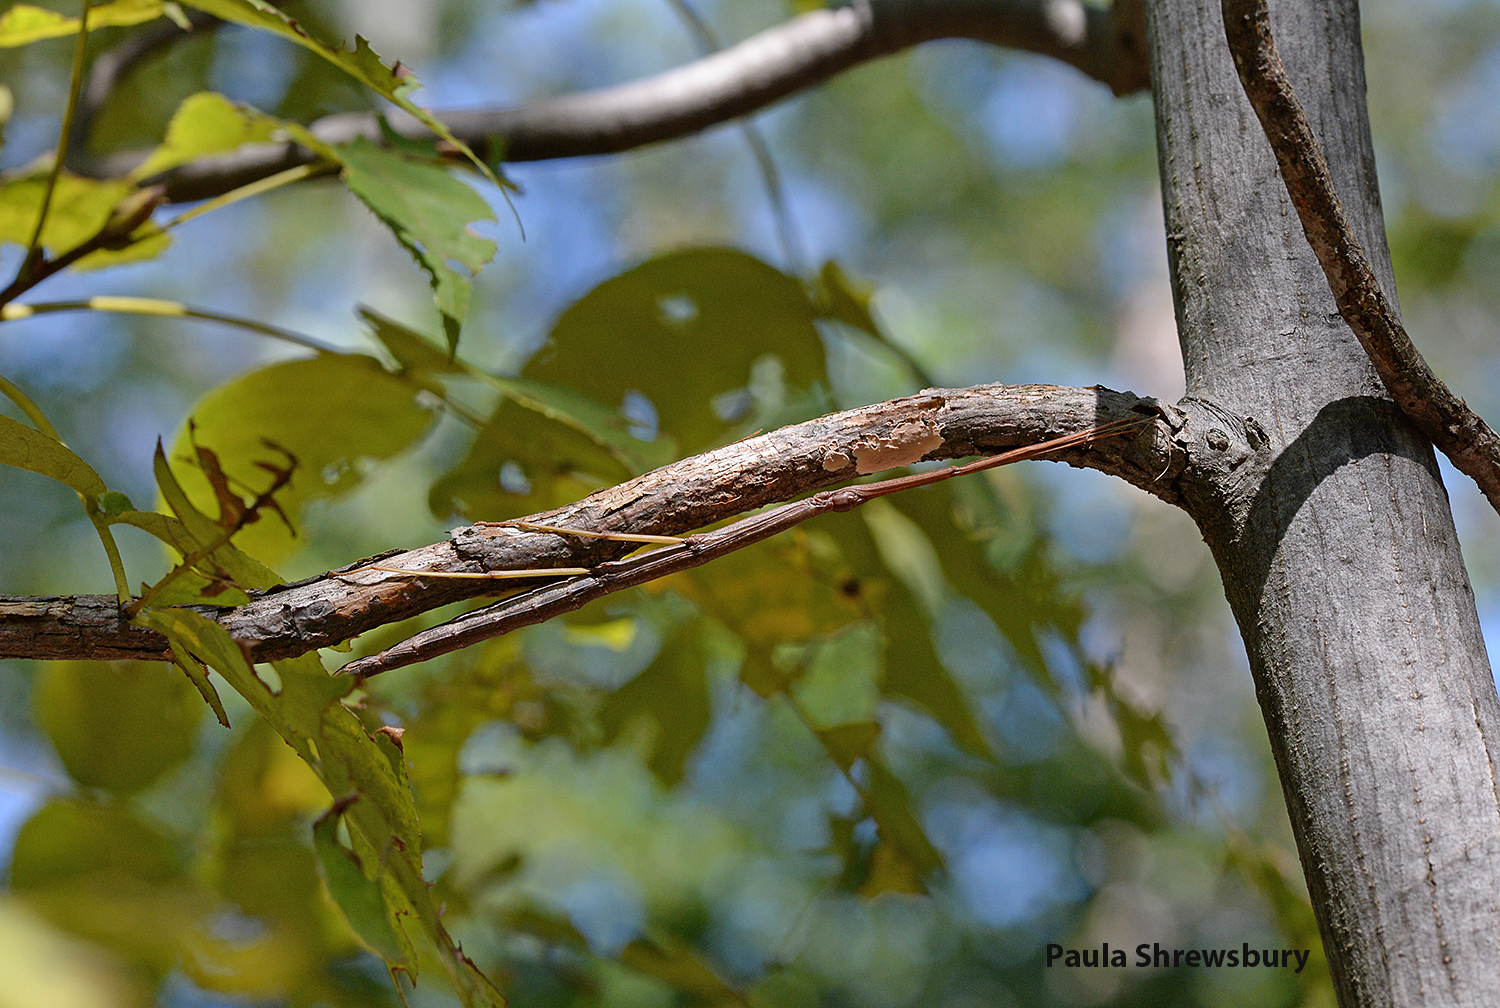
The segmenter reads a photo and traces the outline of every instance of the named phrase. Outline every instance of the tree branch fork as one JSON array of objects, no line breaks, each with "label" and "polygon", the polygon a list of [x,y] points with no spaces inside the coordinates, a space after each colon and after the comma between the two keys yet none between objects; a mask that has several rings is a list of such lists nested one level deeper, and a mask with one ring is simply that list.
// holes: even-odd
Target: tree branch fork
[{"label": "tree branch fork", "polygon": [[[910,463],[995,454],[1111,425],[1133,428],[1116,437],[1067,448],[1048,457],[1120,477],[1171,503],[1181,503],[1179,484],[1188,462],[1185,447],[1176,437],[1183,414],[1161,401],[1101,388],[990,385],[958,390],[936,390],[822,417],[728,445],[602,490],[563,508],[530,516],[523,522],[609,534],[681,536],[729,518]],[[497,582],[481,575],[519,569],[592,568],[618,560],[640,544],[477,523],[455,529],[446,541],[357,561],[337,570],[262,592],[238,607],[193,607],[219,622],[256,662],[292,657],[455,602],[559,581]],[[0,658],[168,660],[171,656],[166,638],[129,624],[113,595],[0,596]],[[393,576],[370,565],[408,571],[482,576],[471,578]]]}]

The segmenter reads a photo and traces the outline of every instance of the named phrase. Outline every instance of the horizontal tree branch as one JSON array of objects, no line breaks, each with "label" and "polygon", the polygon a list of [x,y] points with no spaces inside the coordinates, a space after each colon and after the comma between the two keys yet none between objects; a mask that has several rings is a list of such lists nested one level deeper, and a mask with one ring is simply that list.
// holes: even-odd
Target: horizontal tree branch
[{"label": "horizontal tree branch", "polygon": [[[1142,0],[1118,0],[1108,12],[1074,0],[858,0],[846,6],[808,12],[725,49],[656,76],[615,87],[547,99],[517,107],[438,111],[435,115],[484,159],[514,162],[614,153],[694,133],[759,110],[861,63],[941,38],[966,38],[1055,57],[1123,94],[1147,87]],[[248,145],[232,153],[193,161],[148,181],[165,186],[169,202],[206,199],[314,159],[312,153],[293,143]],[[309,128],[322,142],[339,143],[362,137],[381,142],[382,134],[375,114],[343,113],[319,119]],[[144,159],[144,151],[103,158],[93,172],[112,177],[124,175]],[[431,139],[427,129],[403,112],[390,116],[391,127],[406,137]]]},{"label": "horizontal tree branch", "polygon": [[1500,512],[1500,437],[1435,375],[1402,326],[1397,310],[1385,294],[1337,194],[1327,161],[1277,52],[1265,0],[1221,0],[1227,39],[1241,83],[1275,154],[1289,196],[1299,216],[1308,241],[1326,277],[1341,315],[1361,344],[1391,396],[1422,433],[1450,458],[1455,467],[1473,479],[1495,509]]},{"label": "horizontal tree branch", "polygon": [[[525,519],[534,523],[615,533],[683,535],[725,519],[876,472],[917,462],[992,454],[1146,414],[1162,420],[1136,433],[1057,453],[1057,460],[1114,474],[1169,502],[1179,503],[1178,479],[1187,465],[1183,449],[1172,439],[1182,415],[1160,401],[1101,388],[991,385],[959,390],[937,390],[832,415],[737,442],[597,492],[576,503]],[[291,657],[465,599],[497,594],[496,582],[481,579],[413,578],[366,570],[367,558],[334,572],[268,590],[239,607],[195,607],[220,622],[256,661]],[[0,598],[0,657],[163,660],[169,652],[163,637],[125,625],[113,596]],[[622,557],[634,544],[483,525],[455,528],[450,540],[382,557],[381,566],[452,573],[593,566]]]}]

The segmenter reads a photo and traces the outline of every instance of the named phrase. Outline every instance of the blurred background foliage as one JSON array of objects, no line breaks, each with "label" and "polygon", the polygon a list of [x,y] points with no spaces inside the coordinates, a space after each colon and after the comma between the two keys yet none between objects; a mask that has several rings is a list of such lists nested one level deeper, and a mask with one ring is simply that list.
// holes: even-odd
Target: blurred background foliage
[{"label": "blurred background foliage", "polygon": [[[376,680],[351,700],[367,727],[399,726],[426,848],[422,863],[452,930],[516,1005],[906,1006],[1332,1004],[1319,949],[1306,972],[1045,969],[1045,945],[1318,947],[1246,667],[1207,553],[1188,519],[1115,480],[1041,463],[893,498],[537,628]],[[158,436],[183,455],[185,418],[196,416],[198,442],[243,465],[265,431],[301,455],[294,539],[269,515],[240,544],[295,579],[389,548],[434,542],[461,521],[522,515],[752,431],[921,389],[995,381],[1103,384],[1174,400],[1183,390],[1165,266],[1149,98],[1116,99],[1061,65],[968,43],[942,43],[861,68],[755,119],[779,170],[776,196],[737,127],[629,155],[509,167],[525,240],[491,188],[497,258],[475,282],[460,371],[433,363],[412,334],[439,332],[427,281],[360,202],[331,182],[297,185],[195,220],[158,259],[50,280],[45,300],[116,294],[174,299],[302,332],[351,356],[328,356],[205,323],[103,314],[53,315],[0,324],[0,370],[38,401],[72,447],[137,503],[154,499],[151,454]],[[397,995],[321,887],[310,827],[330,798],[300,760],[226,688],[230,731],[218,726],[187,681],[164,665],[0,662],[0,842],[10,890],[0,900],[0,1006],[396,1005]],[[1398,282],[1409,328],[1433,363],[1483,415],[1500,416],[1495,277],[1500,263],[1500,6],[1488,0],[1370,0],[1364,6],[1372,113]],[[622,81],[691,59],[694,35],[668,0],[347,0],[286,6],[322,38],[368,37],[379,54],[415,67],[430,108],[510,102]],[[371,102],[339,72],[273,36],[231,26],[167,47],[127,79],[93,124],[96,150],[152,145],[183,98],[208,89],[297,121]],[[0,473],[0,588],[12,595],[109,591],[109,570],[73,493],[9,467]],[[0,76],[13,100],[0,166],[16,170],[56,144],[70,41],[0,51]],[[1468,481],[1449,479],[1483,618],[1494,627],[1500,560]],[[808,6],[786,0],[701,1],[697,8],[723,39],[739,39]],[[132,584],[161,577],[168,565],[155,542],[121,531]],[[425,969],[410,1005],[454,1004],[436,969]],[[365,654],[416,628],[409,623],[355,644]],[[21,250],[3,247],[0,274],[14,273]]]}]

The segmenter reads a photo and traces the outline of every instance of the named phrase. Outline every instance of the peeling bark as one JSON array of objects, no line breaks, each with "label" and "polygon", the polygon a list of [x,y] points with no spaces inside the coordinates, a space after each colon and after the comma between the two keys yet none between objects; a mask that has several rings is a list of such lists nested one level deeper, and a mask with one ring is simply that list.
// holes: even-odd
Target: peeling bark
[{"label": "peeling bark", "polygon": [[[574,504],[525,519],[537,523],[607,532],[683,535],[724,519],[845,482],[876,467],[995,453],[1146,413],[1162,420],[1142,433],[1058,453],[1058,460],[1115,474],[1170,502],[1177,502],[1183,451],[1171,438],[1178,412],[1154,400],[1100,388],[992,385],[960,390],[937,390],[824,417],[731,444],[598,492]],[[323,575],[263,592],[241,607],[194,607],[219,621],[256,661],[291,657],[457,601],[518,590],[522,586],[478,579],[398,579],[376,573],[348,574],[370,562],[368,558]],[[118,608],[112,595],[48,599],[40,611],[26,598],[0,605],[0,657],[161,659],[167,654],[166,640],[148,631],[125,630],[106,614]],[[481,525],[455,528],[449,541],[383,556],[381,565],[407,569],[459,572],[593,566],[629,553],[636,545]]]}]

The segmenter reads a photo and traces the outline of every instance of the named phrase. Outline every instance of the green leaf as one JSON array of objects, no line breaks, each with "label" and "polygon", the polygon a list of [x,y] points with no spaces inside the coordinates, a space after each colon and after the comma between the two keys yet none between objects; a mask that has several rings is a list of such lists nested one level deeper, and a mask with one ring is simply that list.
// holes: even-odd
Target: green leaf
[{"label": "green leaf", "polygon": [[[862,866],[863,878],[858,887],[860,894],[870,898],[885,892],[925,893],[925,878],[944,864],[940,852],[933,846],[913,811],[910,795],[902,782],[889,770],[874,749],[880,733],[879,723],[864,720],[817,730],[817,735],[832,758],[856,783],[864,805],[864,811],[876,824],[877,842]],[[835,831],[835,845],[846,858],[855,858],[861,853],[852,843],[847,829]],[[861,773],[852,773],[857,762]]]},{"label": "green leaf", "polygon": [[465,365],[423,334],[364,306],[359,306],[358,314],[370,327],[373,334],[393,357],[402,373],[419,376],[436,375],[455,375],[468,373]]},{"label": "green leaf", "polygon": [[206,668],[189,654],[174,654],[176,667],[186,675],[191,683],[211,709],[220,725],[226,728],[232,727],[217,691],[208,676]]},{"label": "green leaf", "polygon": [[47,803],[21,827],[13,849],[9,877],[10,889],[59,928],[121,954],[150,982],[158,981],[186,959],[211,954],[216,940],[205,932],[214,913],[223,903],[188,876],[172,840],[122,806],[102,807],[79,799],[57,798]]},{"label": "green leaf", "polygon": [[339,886],[354,927],[396,967],[416,975],[417,957],[405,939],[399,918],[410,916],[421,924],[464,1005],[503,1008],[504,1000],[446,931],[421,870],[422,839],[399,747],[386,734],[372,739],[356,716],[338,700],[355,687],[354,679],[329,675],[315,653],[273,663],[281,686],[274,692],[257,676],[245,652],[220,625],[189,609],[174,608],[145,611],[137,621],[165,633],[175,650],[202,658],[240,692],[316,774],[330,793],[354,798],[342,808],[360,873],[379,888],[379,925],[371,924],[375,905],[370,887],[359,884],[334,859],[331,885]]},{"label": "green leaf", "polygon": [[142,164],[132,171],[131,179],[143,179],[203,156],[231,151],[245,144],[271,141],[283,126],[280,120],[211,92],[204,92],[186,97],[174,113],[163,141]]},{"label": "green leaf", "polygon": [[94,499],[108,490],[101,477],[83,460],[59,441],[9,417],[0,416],[0,463],[35,472],[63,483],[87,498]]},{"label": "green leaf", "polygon": [[337,828],[346,804],[342,799],[316,820],[312,831],[322,879],[350,926],[368,946],[388,963],[408,969],[414,968],[415,954],[408,937],[388,911],[378,873],[368,877],[357,855],[338,841]]},{"label": "green leaf", "polygon": [[791,692],[804,716],[815,729],[851,723],[874,722],[881,698],[879,689],[882,669],[882,644],[877,629],[869,623],[856,624],[817,644],[805,671],[792,688]]},{"label": "green leaf", "polygon": [[[553,386],[570,388],[602,404],[620,403],[629,391],[645,395],[655,410],[661,432],[674,438],[680,452],[694,453],[738,436],[747,428],[777,426],[786,416],[786,403],[824,379],[824,350],[814,323],[818,313],[802,283],[741,252],[716,247],[664,254],[600,285],[564,312],[551,332],[549,345],[530,362],[522,374]],[[778,366],[766,369],[764,363],[773,359]]]},{"label": "green leaf", "polygon": [[[432,424],[433,413],[416,402],[417,390],[367,356],[326,354],[313,358],[279,363],[242,376],[207,394],[192,410],[197,444],[215,451],[225,474],[240,487],[264,489],[271,481],[262,463],[281,460],[268,441],[298,459],[291,483],[276,493],[276,503],[292,522],[312,500],[347,493],[363,481],[362,461],[387,459],[422,437]],[[263,514],[234,537],[236,546],[272,565],[291,555],[301,545],[274,514]],[[205,474],[194,469],[181,477],[186,497],[197,508],[217,507],[217,497]],[[193,458],[192,444],[185,429],[174,446],[173,458]],[[193,536],[202,539],[207,535],[180,513]]]},{"label": "green leaf", "polygon": [[[41,246],[53,255],[70,250],[97,235],[110,220],[112,212],[136,190],[128,180],[88,180],[64,170],[59,174],[42,235]],[[46,185],[47,171],[38,170],[0,182],[0,241],[25,245],[31,240]],[[167,234],[148,221],[134,232],[139,237],[153,230],[155,234],[119,250],[101,249],[91,253],[73,265],[72,269],[85,270],[150,259],[161,253],[170,242]]]},{"label": "green leaf", "polygon": [[100,496],[99,502],[104,514],[113,519],[117,518],[128,511],[134,510],[133,505],[128,496],[116,491],[109,491]]},{"label": "green leaf", "polygon": [[[235,642],[221,625],[190,609],[176,607],[147,610],[138,615],[136,623],[156,630],[168,638],[174,651],[192,654],[206,663],[221,675],[258,713],[280,729],[273,705],[274,696],[265,682],[258,678],[242,647]],[[287,742],[305,758],[310,752],[304,740],[296,741],[288,737]]]},{"label": "green leaf", "polygon": [[[159,443],[152,464],[161,498],[178,517],[174,519],[164,515],[134,511],[124,513],[115,521],[141,528],[172,546],[185,560],[191,555],[200,558],[194,566],[206,578],[244,590],[263,588],[284,582],[275,571],[225,541],[228,530],[202,513],[189,499],[178,481]],[[154,601],[158,604],[167,604],[159,592]]]},{"label": "green leaf", "polygon": [[[0,48],[21,46],[40,40],[76,34],[79,28],[79,19],[67,17],[56,12],[27,4],[16,4],[0,16]],[[130,26],[154,19],[162,14],[163,0],[110,0],[93,5],[88,12],[88,27],[90,31],[105,27]]]},{"label": "green leaf", "polygon": [[429,507],[441,520],[456,512],[471,521],[499,521],[571,503],[595,490],[631,477],[632,471],[593,438],[507,398],[501,400],[478,434],[465,457],[449,472],[434,483],[429,492]]},{"label": "green leaf", "polygon": [[[522,379],[494,375],[453,356],[426,335],[387,318],[363,306],[358,311],[396,361],[403,376],[440,395],[448,394],[440,379],[459,376],[483,383],[516,405],[569,428],[608,451],[633,476],[667,464],[676,457],[670,438],[647,442],[630,434],[628,421],[616,410],[611,410],[572,391]],[[494,422],[485,436],[505,435]],[[483,474],[486,482],[494,483],[494,471]],[[617,466],[607,466],[610,473],[617,472]]]},{"label": "green leaf", "polygon": [[31,890],[98,873],[125,876],[153,883],[163,883],[180,876],[184,870],[171,840],[121,806],[103,807],[72,798],[54,798],[37,811],[22,827],[15,844],[10,864],[9,885],[16,890]]},{"label": "green leaf", "polygon": [[491,181],[501,183],[487,166],[439,120],[410,101],[408,95],[421,85],[408,68],[399,63],[387,68],[362,37],[356,36],[353,50],[320,42],[308,35],[299,22],[263,0],[182,0],[185,4],[222,18],[277,34],[314,53],[394,103],[421,122],[437,136],[461,152]]},{"label": "green leaf", "polygon": [[70,776],[84,786],[128,795],[145,789],[186,760],[196,748],[202,708],[190,682],[169,665],[157,662],[108,662],[76,661],[44,663],[34,687],[33,697],[38,723],[45,729]]},{"label": "green leaf", "polygon": [[[460,326],[467,316],[472,276],[493,258],[496,244],[471,232],[471,223],[496,219],[485,201],[477,192],[441,167],[428,162],[413,160],[359,138],[336,149],[347,185],[388,228],[429,276],[437,306],[441,313],[450,353],[456,348]],[[453,269],[455,262],[467,272]]]},{"label": "green leaf", "polygon": [[[283,583],[283,579],[273,570],[228,543],[213,549],[198,566],[209,570],[216,579],[226,579],[235,585],[253,589]],[[208,539],[201,540],[190,533],[182,521],[160,513],[130,510],[112,518],[112,523],[133,526],[154,536],[183,557],[200,551],[222,533],[215,524]],[[152,604],[158,606],[203,602],[214,604],[241,604],[249,598],[241,591],[217,585],[220,593],[210,596],[203,595],[198,589],[210,586],[204,579],[179,578],[185,585],[171,587],[153,597]],[[178,486],[174,494],[182,504],[186,500]],[[194,514],[205,522],[210,521],[194,509]]]},{"label": "green leaf", "polygon": [[876,824],[879,842],[871,860],[870,872],[860,890],[862,896],[873,897],[885,892],[921,893],[926,891],[924,879],[943,865],[943,859],[926,835],[913,811],[910,795],[903,783],[879,760],[866,755],[868,779],[862,790],[866,810]]},{"label": "green leaf", "polygon": [[828,260],[819,273],[816,288],[822,313],[827,318],[841,322],[867,333],[883,341],[885,337],[870,311],[871,289],[858,289],[834,260]]},{"label": "green leaf", "polygon": [[818,730],[817,734],[825,749],[836,765],[846,772],[851,770],[855,762],[866,756],[880,734],[881,728],[877,721],[846,723]]},{"label": "green leaf", "polygon": [[738,635],[748,647],[770,650],[788,642],[807,642],[830,637],[861,621],[865,615],[860,599],[845,591],[836,571],[829,571],[808,537],[794,535],[763,542],[715,560],[711,565],[686,572],[685,576],[673,582],[673,586]]},{"label": "green leaf", "polygon": [[567,388],[561,388],[522,378],[509,378],[486,374],[483,380],[517,405],[580,433],[607,451],[635,476],[667,464],[677,458],[673,439],[659,437],[652,441],[646,441],[631,434],[630,423],[618,410],[612,410]]},{"label": "green leaf", "polygon": [[687,759],[702,739],[710,721],[711,707],[706,674],[707,657],[703,639],[704,628],[698,620],[687,620],[672,629],[651,664],[636,677],[606,697],[598,712],[606,741],[611,743],[627,733],[647,728],[650,756],[646,764],[663,784],[671,787],[682,780]]},{"label": "green leaf", "polygon": [[[904,580],[893,576],[863,514],[855,512],[821,516],[817,529],[835,539],[847,565],[843,579],[853,598],[872,609],[879,623],[884,646],[883,671],[879,686],[883,695],[907,699],[942,725],[965,751],[984,758],[993,752],[975,717],[966,694],[942,664],[932,644],[930,612]],[[928,486],[922,493],[940,489]]]}]

